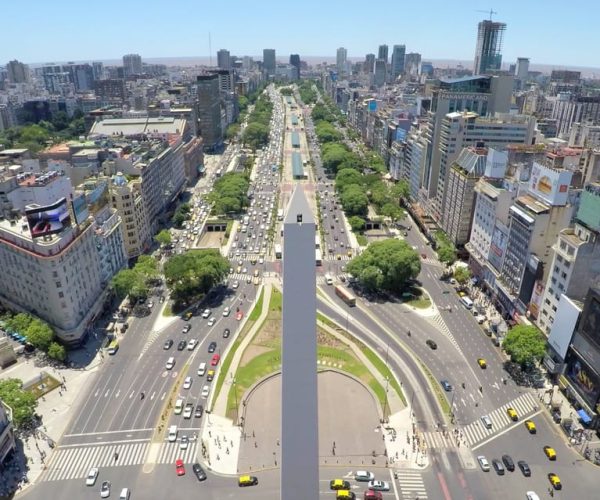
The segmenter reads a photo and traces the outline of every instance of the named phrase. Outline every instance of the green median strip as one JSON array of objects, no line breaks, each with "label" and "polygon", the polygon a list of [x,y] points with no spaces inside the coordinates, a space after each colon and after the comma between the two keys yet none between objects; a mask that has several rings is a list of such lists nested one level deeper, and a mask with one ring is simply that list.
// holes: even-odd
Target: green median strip
[{"label": "green median strip", "polygon": [[446,415],[450,416],[451,412],[450,405],[443,391],[439,382],[435,378],[425,363],[418,359],[418,361],[421,366],[422,371],[423,371],[429,380],[431,388],[432,388],[437,398],[442,410]]}]

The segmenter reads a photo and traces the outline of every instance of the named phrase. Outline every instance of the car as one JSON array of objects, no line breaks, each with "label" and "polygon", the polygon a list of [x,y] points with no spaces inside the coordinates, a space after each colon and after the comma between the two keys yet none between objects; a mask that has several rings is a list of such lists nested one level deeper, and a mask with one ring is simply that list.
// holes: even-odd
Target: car
[{"label": "car", "polygon": [[543,450],[545,454],[548,458],[549,460],[554,461],[557,459],[557,455],[555,449],[550,446],[545,446],[544,445]]},{"label": "car", "polygon": [[177,459],[175,464],[176,466],[176,472],[177,476],[181,476],[185,475],[185,469],[184,464],[182,459]]},{"label": "car", "polygon": [[368,488],[372,490],[379,491],[388,491],[390,490],[390,486],[388,482],[379,480],[372,480],[368,482]]},{"label": "car", "polygon": [[347,490],[351,487],[349,482],[345,480],[341,479],[334,479],[330,481],[330,489],[333,490]]},{"label": "car", "polygon": [[130,496],[130,490],[127,488],[123,488],[120,493],[119,498],[119,500],[129,500]]},{"label": "car", "polygon": [[192,318],[193,314],[191,311],[189,311],[184,314],[183,318],[185,321],[189,321]]},{"label": "car", "polygon": [[518,421],[518,417],[519,419],[517,412],[512,408],[510,407],[506,409],[507,414],[512,421]]},{"label": "car", "polygon": [[198,480],[199,481],[203,481],[207,479],[207,476],[205,472],[199,463],[194,463],[192,467],[192,469]]},{"label": "car", "polygon": [[372,490],[368,489],[370,490],[365,490],[363,497],[363,500],[382,500],[383,498],[382,493],[378,491]]},{"label": "car", "polygon": [[214,341],[211,341],[208,347],[208,353],[214,353],[216,349],[217,345],[218,344]]},{"label": "car", "polygon": [[242,320],[244,315],[243,310],[242,312],[241,310],[236,313],[236,319],[237,321],[241,321]]},{"label": "car", "polygon": [[230,334],[231,333],[229,328],[225,328],[223,331],[223,338],[229,338]]},{"label": "car", "polygon": [[502,462],[498,459],[492,459],[492,464],[495,470],[498,475],[503,475],[505,474],[505,470]]},{"label": "car", "polygon": [[206,385],[204,385],[201,393],[201,397],[205,399],[209,397],[208,396],[210,391],[210,386]]},{"label": "car", "polygon": [[188,376],[184,379],[183,388],[184,389],[188,389],[191,387],[192,383],[192,377]]},{"label": "car", "polygon": [[208,321],[207,325],[210,327],[214,326],[215,322],[216,324],[216,319],[215,317],[211,317]]},{"label": "car", "polygon": [[517,465],[525,477],[530,477],[531,475],[531,470],[527,463],[528,462],[526,462],[522,460],[517,462]]},{"label": "car", "polygon": [[180,444],[180,448],[181,450],[185,450],[188,448],[189,444],[189,439],[187,435],[183,435],[181,438]]},{"label": "car", "polygon": [[452,385],[446,380],[441,380],[440,382],[445,391],[449,392],[452,391]]},{"label": "car", "polygon": [[526,494],[526,500],[540,500],[540,497],[533,491],[527,491]]},{"label": "car", "polygon": [[488,415],[484,415],[481,417],[480,418],[483,424],[486,429],[491,429],[492,427],[492,422],[489,416]]},{"label": "car", "polygon": [[173,357],[169,357],[167,361],[165,366],[166,370],[172,370],[172,369],[175,365],[175,358]]},{"label": "car", "polygon": [[231,310],[229,306],[225,307],[222,314],[224,317],[228,317],[230,314]]},{"label": "car", "polygon": [[549,473],[548,476],[547,476],[551,484],[555,490],[561,490],[562,488],[562,484],[558,475],[554,473]]},{"label": "car", "polygon": [[247,276],[246,281],[247,284],[251,284],[252,282],[252,278],[251,276]]},{"label": "car", "polygon": [[240,272],[241,274],[242,268],[241,266],[237,266],[236,271],[239,275]]},{"label": "car", "polygon": [[187,343],[185,340],[181,340],[178,342],[177,349],[179,351],[181,351],[185,349],[187,345]]},{"label": "car", "polygon": [[502,457],[502,461],[504,465],[508,471],[513,472],[515,469],[515,465],[513,460],[511,456],[505,453]]},{"label": "car", "polygon": [[254,476],[248,475],[243,475],[238,478],[238,484],[241,488],[242,487],[257,485],[258,483],[258,478]]},{"label": "car", "polygon": [[106,498],[110,497],[110,493],[111,483],[108,481],[103,481],[101,487],[101,489],[100,494],[101,498]]},{"label": "car", "polygon": [[93,486],[96,482],[99,473],[99,469],[95,467],[90,469],[86,478],[86,486]]},{"label": "car", "polygon": [[205,309],[202,314],[202,318],[207,319],[211,314],[211,313],[210,309]]},{"label": "car", "polygon": [[239,288],[239,281],[235,280],[237,281],[233,281],[232,286],[231,284],[232,288],[232,289],[236,289]]},{"label": "car", "polygon": [[530,434],[536,434],[537,430],[535,423],[531,420],[527,420],[524,422],[527,429]]},{"label": "car", "polygon": [[429,339],[426,342],[426,343],[432,350],[436,350],[437,349],[437,345],[433,340]]},{"label": "car", "polygon": [[185,325],[182,330],[182,333],[186,334],[187,333],[191,330],[192,327],[189,323]]},{"label": "car", "polygon": [[246,267],[244,267],[241,272],[243,273],[241,274],[247,274],[248,271]]},{"label": "car", "polygon": [[486,369],[487,367],[487,363],[485,359],[483,358],[478,358],[477,361],[478,365],[483,369]]},{"label": "car", "polygon": [[214,379],[215,371],[215,370],[210,369],[207,373],[207,378],[206,378],[208,382],[210,382]]},{"label": "car", "polygon": [[190,339],[187,344],[187,350],[190,351],[194,350],[195,348],[198,344],[198,340],[196,339]]},{"label": "car", "polygon": [[372,472],[364,470],[360,470],[356,471],[354,479],[357,481],[362,482],[367,482],[373,480],[375,476]]},{"label": "car", "polygon": [[481,471],[487,472],[490,470],[490,466],[485,456],[481,455],[477,457],[480,467],[483,470]]},{"label": "car", "polygon": [[169,350],[172,346],[174,342],[172,339],[167,339],[169,340],[166,340],[163,346],[164,351],[165,350]]},{"label": "car", "polygon": [[202,362],[199,366],[197,373],[198,376],[203,376],[206,372],[206,362]]},{"label": "car", "polygon": [[197,418],[201,418],[203,414],[203,407],[201,404],[197,404],[195,410],[194,417]]}]

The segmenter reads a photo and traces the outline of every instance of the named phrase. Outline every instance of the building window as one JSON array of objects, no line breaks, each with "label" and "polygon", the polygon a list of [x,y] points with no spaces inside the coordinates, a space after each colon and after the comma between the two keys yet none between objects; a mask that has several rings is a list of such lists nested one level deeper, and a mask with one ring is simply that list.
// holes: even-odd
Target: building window
[{"label": "building window", "polygon": [[62,286],[61,282],[60,281],[56,281],[58,282],[55,282],[56,288],[61,288]]},{"label": "building window", "polygon": [[562,256],[558,255],[557,254],[556,259],[557,261],[561,263],[563,262],[563,260]]}]

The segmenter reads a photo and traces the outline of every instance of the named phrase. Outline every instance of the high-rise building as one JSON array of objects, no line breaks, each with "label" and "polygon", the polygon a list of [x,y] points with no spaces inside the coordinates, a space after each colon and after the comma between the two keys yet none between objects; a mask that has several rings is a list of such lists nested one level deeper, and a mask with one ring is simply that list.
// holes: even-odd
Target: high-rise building
[{"label": "high-rise building", "polygon": [[387,67],[386,63],[384,59],[378,59],[375,61],[374,80],[374,85],[379,88],[385,84],[387,77]]},{"label": "high-rise building", "polygon": [[478,25],[478,30],[476,50],[474,62],[474,75],[483,75],[491,72],[500,70],[502,62],[502,45],[504,32],[506,28],[506,24],[501,22],[494,22],[490,20],[483,20]]},{"label": "high-rise building", "polygon": [[93,73],[93,77],[94,81],[102,79],[104,76],[104,67],[102,62],[96,61],[97,62],[92,62]]},{"label": "high-rise building", "polygon": [[420,75],[421,71],[421,54],[417,53],[409,53],[405,55],[404,70],[406,74],[412,76],[416,77]]},{"label": "high-rise building", "polygon": [[368,74],[372,74],[374,73],[375,65],[375,61],[376,59],[375,54],[369,53],[370,54],[366,54],[365,58],[364,67],[364,72]]},{"label": "high-rise building", "polygon": [[100,100],[102,105],[108,105],[116,102],[118,103],[124,101],[126,97],[126,90],[125,81],[122,79],[105,79],[95,81],[95,94]]},{"label": "high-rise building", "polygon": [[141,75],[143,71],[142,68],[142,59],[140,55],[136,54],[127,54],[123,56],[123,66],[124,76],[126,77],[134,75]]},{"label": "high-rise building", "polygon": [[515,72],[515,77],[518,82],[519,88],[523,88],[528,79],[529,71],[529,62],[530,62],[529,58],[519,57],[517,61]]},{"label": "high-rise building", "polygon": [[8,62],[6,67],[8,75],[8,81],[11,83],[24,83],[28,82],[30,77],[29,68],[26,64],[22,63],[17,60],[13,60]]},{"label": "high-rise building", "polygon": [[405,45],[394,45],[393,48],[391,62],[391,77],[392,81],[394,81],[405,72]]},{"label": "high-rise building", "polygon": [[227,70],[231,69],[231,60],[230,53],[228,50],[224,49],[220,49],[217,53],[217,60],[218,68]]},{"label": "high-rise building", "polygon": [[301,63],[300,56],[297,54],[291,54],[289,60],[289,64],[293,66],[294,68],[294,78],[292,79],[300,79],[300,73]]},{"label": "high-rise building", "polygon": [[384,60],[384,61],[387,66],[388,60],[388,45],[384,44],[383,44],[379,46],[378,51],[378,57],[376,58],[380,59]]},{"label": "high-rise building", "polygon": [[336,65],[338,73],[341,74],[346,73],[347,65],[347,51],[345,47],[341,47],[337,49],[336,56]]},{"label": "high-rise building", "polygon": [[0,466],[4,467],[4,461],[16,448],[16,443],[14,435],[14,430],[12,420],[11,409],[8,407],[0,400]]},{"label": "high-rise building", "polygon": [[223,134],[221,114],[221,108],[219,82],[219,77],[216,73],[209,75],[201,75],[197,76],[197,100],[199,127],[199,132],[203,140],[205,150],[213,150],[219,147],[223,140]]},{"label": "high-rise building", "polygon": [[267,76],[271,76],[275,74],[276,68],[276,53],[275,49],[263,49],[263,70]]}]

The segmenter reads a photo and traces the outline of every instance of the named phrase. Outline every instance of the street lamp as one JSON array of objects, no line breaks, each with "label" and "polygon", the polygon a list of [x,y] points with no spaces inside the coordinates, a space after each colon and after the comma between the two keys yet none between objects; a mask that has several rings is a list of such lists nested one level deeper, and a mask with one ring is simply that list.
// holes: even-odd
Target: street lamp
[{"label": "street lamp", "polygon": [[237,389],[236,380],[237,379],[233,378],[233,382],[234,394],[235,401],[236,419],[237,425],[239,425],[239,413],[238,402]]}]

